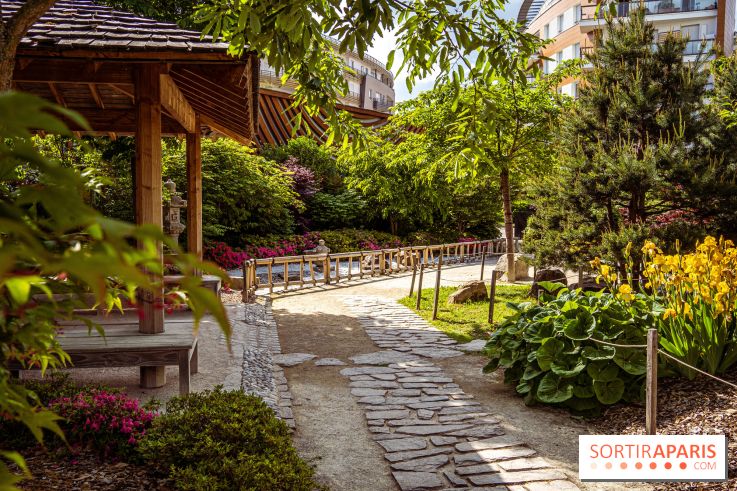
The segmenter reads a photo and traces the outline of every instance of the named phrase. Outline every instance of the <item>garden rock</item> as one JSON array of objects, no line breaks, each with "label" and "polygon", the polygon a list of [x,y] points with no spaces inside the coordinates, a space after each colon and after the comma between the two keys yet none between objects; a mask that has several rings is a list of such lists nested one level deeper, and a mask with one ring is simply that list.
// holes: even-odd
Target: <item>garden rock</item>
[{"label": "garden rock", "polygon": [[273,362],[281,366],[285,366],[289,367],[301,364],[317,357],[313,354],[301,353],[289,353],[287,354],[281,354],[273,356]]},{"label": "garden rock", "polygon": [[449,304],[461,304],[470,301],[477,301],[488,300],[488,294],[485,283],[481,281],[471,281],[460,286],[456,291],[449,295],[447,302]]},{"label": "garden rock", "polygon": [[549,282],[560,283],[567,286],[567,279],[564,271],[557,269],[541,269],[536,271],[529,295],[533,298],[537,298],[539,289],[543,290],[537,285],[541,282]]},{"label": "garden rock", "polygon": [[458,345],[456,349],[469,353],[475,353],[482,352],[488,340],[481,339],[477,339],[467,343]]},{"label": "garden rock", "polygon": [[575,290],[579,288],[582,288],[583,291],[598,292],[606,289],[606,285],[602,282],[597,284],[594,277],[584,277],[582,284],[580,286],[578,282],[571,283],[568,287],[571,290]]},{"label": "garden rock", "polygon": [[228,278],[227,284],[231,289],[236,290],[242,290],[244,285],[243,277],[235,276],[229,276],[229,280]]},{"label": "garden rock", "polygon": [[[515,280],[525,279],[529,278],[529,267],[526,258],[523,254],[514,254],[515,274]],[[497,278],[504,279],[508,279],[507,272],[507,259],[506,255],[501,255],[494,268],[494,272],[497,276]]]}]

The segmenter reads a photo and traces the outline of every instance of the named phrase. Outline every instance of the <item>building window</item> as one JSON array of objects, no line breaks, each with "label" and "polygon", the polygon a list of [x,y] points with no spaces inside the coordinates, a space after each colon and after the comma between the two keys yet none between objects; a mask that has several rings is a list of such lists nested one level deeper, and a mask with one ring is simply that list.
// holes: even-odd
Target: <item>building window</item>
[{"label": "building window", "polygon": [[581,21],[581,12],[582,14],[581,5],[579,4],[574,6],[574,22],[577,23]]},{"label": "building window", "polygon": [[563,32],[564,22],[564,15],[562,14],[557,17],[557,32],[559,33]]},{"label": "building window", "polygon": [[681,36],[686,37],[691,41],[700,40],[700,27],[699,23],[694,25],[687,25],[681,26]]},{"label": "building window", "polygon": [[574,59],[578,59],[581,58],[581,48],[580,43],[575,43],[573,46],[573,57]]},{"label": "building window", "polygon": [[577,99],[579,95],[578,84],[578,82],[573,82],[572,87],[572,96]]},{"label": "building window", "polygon": [[557,67],[557,64],[562,62],[563,60],[563,53],[564,52],[560,51],[555,54],[556,64]]},{"label": "building window", "polygon": [[550,25],[548,24],[547,23],[544,27],[543,33],[544,35],[544,39],[549,39],[550,37]]}]

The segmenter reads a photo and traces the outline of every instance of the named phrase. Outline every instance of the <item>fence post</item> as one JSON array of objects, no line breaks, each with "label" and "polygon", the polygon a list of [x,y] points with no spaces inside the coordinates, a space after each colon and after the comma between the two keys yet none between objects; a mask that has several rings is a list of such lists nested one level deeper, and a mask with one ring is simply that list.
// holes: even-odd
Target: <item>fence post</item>
[{"label": "fence post", "polygon": [[657,390],[658,354],[658,331],[654,328],[649,328],[647,335],[647,364],[646,387],[646,433],[650,435],[655,435],[657,431]]},{"label": "fence post", "polygon": [[436,280],[435,284],[434,299],[433,311],[432,320],[436,320],[437,316],[439,297],[439,292],[441,276],[441,271],[443,260],[443,249],[441,249],[438,262]]},{"label": "fence post", "polygon": [[272,257],[268,265],[269,286],[269,294],[273,293],[273,274],[272,276],[274,260]]},{"label": "fence post", "polygon": [[492,271],[492,274],[490,286],[490,298],[488,319],[488,323],[491,324],[493,323],[494,308],[496,287],[496,282],[497,276],[496,271]]},{"label": "fence post", "polygon": [[382,249],[380,253],[380,257],[379,272],[380,275],[384,275],[385,269],[385,253],[383,249]]},{"label": "fence post", "polygon": [[486,252],[483,248],[481,254],[481,266],[480,277],[480,281],[483,281],[484,277],[485,260],[486,256]]},{"label": "fence post", "polygon": [[248,266],[248,260],[244,260],[243,265],[243,281],[242,298],[242,302],[247,304],[250,300],[250,269]]},{"label": "fence post", "polygon": [[326,254],[324,261],[324,283],[327,285],[331,284],[330,283],[330,258],[329,254]]},{"label": "fence post", "polygon": [[413,272],[412,276],[411,285],[409,296],[411,297],[412,296],[414,291],[415,281],[417,270],[416,265],[413,265]]},{"label": "fence post", "polygon": [[422,294],[422,285],[425,265],[421,263],[420,268],[420,272],[418,282],[418,286],[416,304],[416,310],[420,311],[420,306]]}]

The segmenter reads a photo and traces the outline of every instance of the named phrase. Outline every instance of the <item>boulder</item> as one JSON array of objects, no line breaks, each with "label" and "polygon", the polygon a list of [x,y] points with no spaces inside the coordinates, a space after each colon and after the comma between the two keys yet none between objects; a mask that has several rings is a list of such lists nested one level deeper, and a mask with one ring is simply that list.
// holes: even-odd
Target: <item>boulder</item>
[{"label": "boulder", "polygon": [[580,288],[584,291],[598,292],[607,289],[606,285],[603,281],[598,284],[596,283],[596,279],[593,277],[584,277],[583,281],[581,286],[578,282],[571,283],[568,287],[571,291]]},{"label": "boulder", "polygon": [[473,301],[477,301],[488,300],[488,295],[485,283],[481,281],[471,281],[462,285],[448,297],[447,304],[461,304],[470,300]]},{"label": "boulder", "polygon": [[[529,265],[524,254],[515,254],[515,280],[529,279]],[[494,268],[494,274],[496,274],[498,278],[507,279],[507,259],[506,254],[502,254],[499,259]]]},{"label": "boulder", "polygon": [[541,269],[536,271],[533,283],[530,292],[530,297],[537,298],[539,288],[538,283],[543,282],[549,282],[560,283],[567,286],[567,279],[563,270],[552,268],[550,269]]}]

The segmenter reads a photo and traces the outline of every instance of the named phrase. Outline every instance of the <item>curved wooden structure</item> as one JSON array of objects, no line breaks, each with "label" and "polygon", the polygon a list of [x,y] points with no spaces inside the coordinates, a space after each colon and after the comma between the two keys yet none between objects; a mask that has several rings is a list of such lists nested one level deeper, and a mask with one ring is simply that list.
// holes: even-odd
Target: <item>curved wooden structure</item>
[{"label": "curved wooden structure", "polygon": [[[298,111],[291,106],[292,98],[290,94],[275,90],[260,88],[259,93],[259,119],[257,141],[259,145],[282,145],[295,136],[303,136],[308,134],[302,127],[293,133],[293,121]],[[378,111],[345,105],[338,105],[338,109],[348,111],[366,127],[379,127],[385,124],[390,114]],[[325,120],[325,112],[321,110],[320,115],[313,117],[302,109],[302,117],[311,130],[310,136],[321,142],[325,140],[324,133],[328,126]]]},{"label": "curved wooden structure", "polygon": [[[246,144],[252,143],[256,137],[259,59],[249,54],[235,59],[227,53],[228,44],[202,41],[198,32],[182,30],[175,25],[156,21],[96,4],[89,0],[59,0],[29,31],[18,48],[13,83],[15,89],[34,94],[80,113],[89,121],[91,134],[132,135],[136,136],[135,187],[136,223],[162,225],[162,190],[161,135],[181,135],[187,138],[188,200],[188,250],[202,257],[201,174],[200,138],[202,134],[218,133]],[[157,305],[160,294],[141,298],[144,313],[139,323],[139,333],[152,334],[164,331],[164,312]],[[141,368],[141,382],[144,387],[156,387],[165,384],[164,366],[146,366]],[[11,16],[23,3],[18,0],[2,0],[2,16]]]}]

